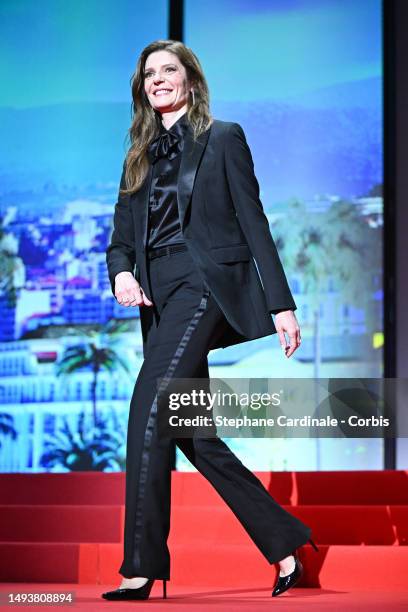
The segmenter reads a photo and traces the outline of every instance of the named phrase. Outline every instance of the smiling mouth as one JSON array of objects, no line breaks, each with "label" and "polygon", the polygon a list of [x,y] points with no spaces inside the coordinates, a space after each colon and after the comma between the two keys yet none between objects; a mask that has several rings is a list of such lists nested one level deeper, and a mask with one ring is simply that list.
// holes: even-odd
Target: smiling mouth
[{"label": "smiling mouth", "polygon": [[171,93],[172,90],[164,89],[163,90],[159,90],[154,93],[155,96],[168,95],[166,94]]}]

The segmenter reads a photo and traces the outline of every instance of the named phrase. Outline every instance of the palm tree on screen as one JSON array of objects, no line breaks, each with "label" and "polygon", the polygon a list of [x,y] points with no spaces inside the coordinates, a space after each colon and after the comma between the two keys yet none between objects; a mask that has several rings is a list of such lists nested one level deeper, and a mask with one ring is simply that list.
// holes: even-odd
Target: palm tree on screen
[{"label": "palm tree on screen", "polygon": [[83,337],[77,344],[67,347],[57,365],[57,376],[66,376],[84,369],[91,369],[92,373],[91,394],[94,424],[97,424],[97,394],[98,376],[102,370],[113,372],[120,368],[130,376],[134,373],[124,355],[123,345],[121,347],[122,334],[130,328],[128,323],[111,320],[99,331],[93,329],[86,331],[70,328],[71,333]]},{"label": "palm tree on screen", "polygon": [[374,331],[377,323],[375,310],[373,306],[373,277],[381,272],[382,250],[381,246],[382,234],[380,228],[371,226],[369,217],[362,215],[355,204],[341,200],[334,202],[323,212],[312,211],[302,202],[295,200],[289,203],[287,213],[278,220],[272,231],[283,265],[289,276],[293,275],[300,278],[302,286],[302,293],[306,294],[313,313],[314,369],[314,377],[318,378],[320,374],[321,352],[320,307],[328,290],[329,281],[341,296],[343,302],[363,309],[365,316],[365,325],[368,333]]}]

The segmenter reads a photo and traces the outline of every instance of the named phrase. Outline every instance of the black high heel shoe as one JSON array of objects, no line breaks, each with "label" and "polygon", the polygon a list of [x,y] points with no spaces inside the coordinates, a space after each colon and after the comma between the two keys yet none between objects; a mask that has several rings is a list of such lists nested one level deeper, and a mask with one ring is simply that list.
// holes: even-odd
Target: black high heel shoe
[{"label": "black high heel shoe", "polygon": [[[272,597],[277,596],[281,594],[294,586],[299,580],[303,574],[303,566],[298,556],[297,549],[292,554],[295,560],[295,566],[293,571],[289,574],[285,576],[279,576],[279,574],[272,593]],[[316,552],[318,552],[318,548],[311,538],[307,541],[312,545]]]},{"label": "black high heel shoe", "polygon": [[[101,595],[104,599],[116,601],[133,600],[144,600],[148,599],[153,585],[156,579],[151,578],[142,586],[138,588],[119,588],[115,590],[106,592]],[[166,580],[163,580],[163,598],[167,598]]]}]

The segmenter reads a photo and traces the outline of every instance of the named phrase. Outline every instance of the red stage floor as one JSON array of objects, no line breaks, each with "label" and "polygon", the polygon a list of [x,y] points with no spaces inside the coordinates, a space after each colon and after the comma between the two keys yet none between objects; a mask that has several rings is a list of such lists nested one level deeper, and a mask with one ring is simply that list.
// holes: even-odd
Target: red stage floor
[{"label": "red stage floor", "polygon": [[[168,596],[166,600],[161,599],[161,583],[155,583],[149,600],[138,602],[109,602],[100,597],[101,593],[118,585],[114,585],[42,584],[21,584],[12,583],[1,585],[0,590],[3,594],[9,590],[14,592],[20,589],[26,592],[32,590],[38,592],[65,592],[71,590],[75,592],[75,604],[57,609],[94,610],[106,610],[112,611],[130,609],[161,611],[182,610],[189,612],[213,610],[215,612],[252,612],[265,609],[286,610],[292,612],[339,611],[350,610],[362,612],[366,610],[387,611],[407,610],[408,602],[407,591],[399,590],[388,591],[384,589],[330,589],[296,588],[276,598],[271,597],[272,588],[265,586],[242,588],[215,587],[213,586],[196,588],[185,586],[168,584]],[[50,610],[49,606],[34,606],[38,610]]]}]

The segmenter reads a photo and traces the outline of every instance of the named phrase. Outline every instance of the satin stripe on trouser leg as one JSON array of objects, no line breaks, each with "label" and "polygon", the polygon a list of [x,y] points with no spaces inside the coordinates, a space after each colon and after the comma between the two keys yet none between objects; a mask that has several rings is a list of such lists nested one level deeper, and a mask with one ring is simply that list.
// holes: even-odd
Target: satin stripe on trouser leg
[{"label": "satin stripe on trouser leg", "polygon": [[[152,295],[159,314],[158,326],[152,331],[147,343],[148,349],[136,383],[130,406],[127,446],[124,559],[119,572],[128,578],[136,575],[165,579],[170,578],[170,558],[167,542],[170,525],[170,499],[171,467],[175,440],[158,439],[156,426],[157,418],[157,383],[160,378],[164,385],[169,377],[188,378],[208,377],[207,355],[212,342],[225,330],[225,318],[212,296],[208,293],[187,253],[183,252],[155,260],[152,269]],[[261,552],[271,564],[291,553],[294,548],[306,542],[312,530],[283,509],[269,494],[258,479],[242,463],[219,438],[176,439],[178,445],[192,463],[211,483],[230,507]]]}]

